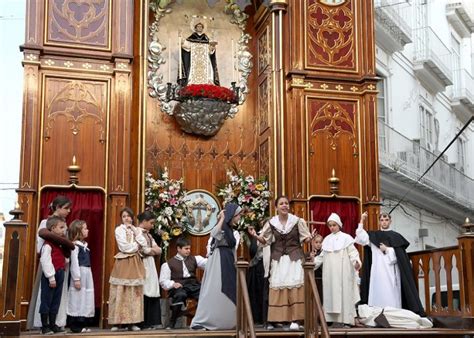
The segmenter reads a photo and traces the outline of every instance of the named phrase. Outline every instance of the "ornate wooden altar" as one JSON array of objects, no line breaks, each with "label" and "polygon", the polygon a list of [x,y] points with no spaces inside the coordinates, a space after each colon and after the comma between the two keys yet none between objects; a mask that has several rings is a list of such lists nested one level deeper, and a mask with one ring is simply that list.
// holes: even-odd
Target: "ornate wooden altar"
[{"label": "ornate wooden altar", "polygon": [[[314,214],[315,206],[342,201],[352,204],[355,213],[368,209],[374,227],[379,203],[375,64],[374,57],[373,3],[368,0],[271,0],[267,6],[256,0],[244,10],[249,16],[245,30],[251,37],[249,44],[253,65],[248,81],[250,92],[235,118],[226,120],[220,131],[213,137],[205,138],[183,133],[173,119],[162,112],[147,88],[149,27],[155,16],[149,9],[149,0],[94,0],[86,1],[64,0],[27,0],[25,44],[21,46],[24,56],[24,99],[19,203],[28,230],[19,233],[21,245],[25,247],[21,289],[15,295],[2,288],[2,320],[25,324],[36,264],[35,239],[44,192],[58,189],[104,192],[103,224],[97,233],[102,236],[95,249],[105,253],[100,271],[101,326],[107,324],[108,279],[115,250],[114,229],[119,220],[118,210],[127,205],[138,211],[143,208],[144,173],[156,170],[158,165],[167,166],[172,177],[184,176],[186,189],[203,189],[215,193],[215,185],[225,180],[226,170],[233,164],[252,175],[268,175],[274,195],[286,194],[290,199],[295,213],[315,222],[326,220],[324,212]],[[74,155],[81,170],[72,186],[68,169]],[[204,254],[207,237],[193,237],[193,247],[196,253]],[[207,1],[198,6],[206,15]]]}]

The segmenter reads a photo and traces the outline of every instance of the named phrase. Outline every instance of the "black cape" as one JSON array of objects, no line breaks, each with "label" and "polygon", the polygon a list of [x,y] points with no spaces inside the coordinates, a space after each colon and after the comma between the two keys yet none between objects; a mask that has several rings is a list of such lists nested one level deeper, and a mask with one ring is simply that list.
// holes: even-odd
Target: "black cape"
[{"label": "black cape", "polygon": [[[382,243],[390,247],[393,247],[396,255],[398,265],[400,272],[401,286],[402,308],[409,310],[421,316],[426,316],[420,300],[418,290],[415,283],[409,257],[406,252],[409,242],[403,236],[396,232],[390,230],[388,231],[368,231],[370,242],[378,247]],[[370,277],[372,262],[372,254],[370,245],[364,246],[364,261],[361,279],[361,304],[367,304],[370,284]]]}]

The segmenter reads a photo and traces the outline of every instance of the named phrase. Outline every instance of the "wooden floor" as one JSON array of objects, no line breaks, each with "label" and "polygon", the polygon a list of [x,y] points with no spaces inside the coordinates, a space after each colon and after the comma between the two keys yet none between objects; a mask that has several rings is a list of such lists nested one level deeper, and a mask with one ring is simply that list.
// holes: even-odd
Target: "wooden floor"
[{"label": "wooden floor", "polygon": [[[348,329],[330,329],[331,337],[354,337],[415,337],[413,336],[442,338],[455,337],[465,338],[470,337],[474,337],[474,331],[447,329],[427,329],[419,330],[397,329],[355,328]],[[56,334],[51,337],[96,337],[107,338],[118,337],[122,338],[131,337],[177,337],[181,338],[190,337],[236,337],[235,331],[196,331],[188,329],[183,329],[167,330],[163,329],[159,330],[147,330],[135,332],[125,331],[112,332],[109,330],[96,329],[89,333],[76,334],[70,333]],[[304,331],[294,331],[276,330],[268,331],[261,328],[257,328],[257,337],[304,337]],[[41,335],[39,331],[32,331],[30,332],[23,332],[20,336],[33,338],[46,337]]]}]

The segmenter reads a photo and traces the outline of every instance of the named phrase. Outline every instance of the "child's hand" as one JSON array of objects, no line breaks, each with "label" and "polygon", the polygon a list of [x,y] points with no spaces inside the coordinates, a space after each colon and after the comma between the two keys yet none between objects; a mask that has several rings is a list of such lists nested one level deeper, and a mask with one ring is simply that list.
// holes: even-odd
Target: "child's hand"
[{"label": "child's hand", "polygon": [[49,287],[52,288],[56,288],[56,281],[54,280],[55,281],[50,281],[49,283]]},{"label": "child's hand", "polygon": [[173,288],[177,289],[182,287],[182,284],[178,283],[174,283],[173,286]]},{"label": "child's hand", "polygon": [[251,237],[255,237],[257,236],[255,228],[251,227],[248,227],[248,232]]},{"label": "child's hand", "polygon": [[359,263],[360,262],[355,262],[355,265],[354,266],[356,271],[359,271],[361,267]]},{"label": "child's hand", "polygon": [[81,288],[81,284],[80,280],[75,280],[74,283],[74,287],[78,290],[82,289]]},{"label": "child's hand", "polygon": [[361,216],[361,218],[360,223],[363,224],[364,224],[368,217],[368,213],[366,210]]},{"label": "child's hand", "polygon": [[313,260],[316,255],[316,251],[312,250],[310,253],[310,256]]}]

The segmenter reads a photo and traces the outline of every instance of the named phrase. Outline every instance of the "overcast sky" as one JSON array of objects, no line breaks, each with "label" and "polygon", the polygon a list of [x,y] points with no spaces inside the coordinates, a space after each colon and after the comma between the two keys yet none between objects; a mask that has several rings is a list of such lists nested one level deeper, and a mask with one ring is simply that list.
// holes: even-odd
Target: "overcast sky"
[{"label": "overcast sky", "polygon": [[25,0],[0,0],[0,210],[7,220],[12,219],[8,213],[14,206],[17,196],[13,189],[18,188],[21,135],[22,103],[23,77],[23,69],[21,64],[22,56],[19,50],[19,46],[24,43],[25,12],[26,4]]}]

